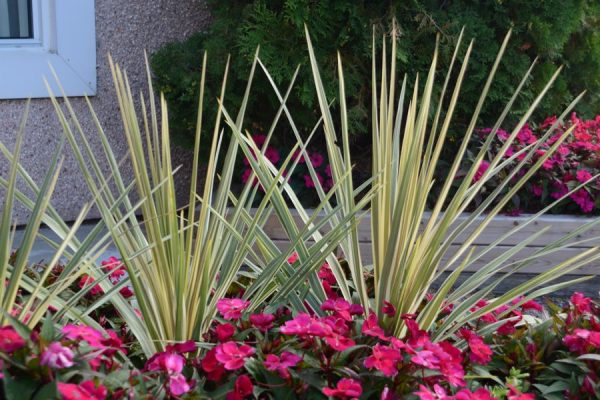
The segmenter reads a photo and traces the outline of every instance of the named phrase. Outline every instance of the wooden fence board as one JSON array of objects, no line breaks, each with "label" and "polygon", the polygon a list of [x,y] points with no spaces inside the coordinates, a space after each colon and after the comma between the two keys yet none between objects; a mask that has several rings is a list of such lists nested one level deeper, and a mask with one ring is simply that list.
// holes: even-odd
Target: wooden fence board
[{"label": "wooden fence board", "polygon": [[[540,218],[507,238],[502,244],[484,256],[468,269],[473,271],[488,263],[512,246],[519,243],[545,227],[549,227],[548,231],[541,237],[516,255],[512,257],[510,261],[516,261],[531,254],[545,245],[567,234],[581,226],[595,220],[591,218],[557,215],[548,215]],[[565,260],[589,248],[600,245],[600,224],[582,235],[578,235],[574,240],[578,241],[587,240],[587,242],[537,258],[520,272],[530,274],[543,272]],[[497,216],[488,226],[474,243],[477,253],[500,236],[508,232],[514,227],[524,223],[529,218],[525,216],[515,217]],[[370,218],[367,214],[362,220],[359,227],[359,240],[361,244],[362,259],[367,263],[372,262],[370,239]],[[284,232],[274,215],[267,223],[264,229],[280,248],[286,248],[290,245]],[[573,274],[577,275],[600,274],[600,262],[582,268]],[[445,264],[458,248],[465,235],[457,237],[441,262]],[[295,215],[298,226],[302,226],[301,219]],[[468,217],[464,216],[459,218],[459,222]],[[484,217],[479,217],[476,221],[482,221]]]}]

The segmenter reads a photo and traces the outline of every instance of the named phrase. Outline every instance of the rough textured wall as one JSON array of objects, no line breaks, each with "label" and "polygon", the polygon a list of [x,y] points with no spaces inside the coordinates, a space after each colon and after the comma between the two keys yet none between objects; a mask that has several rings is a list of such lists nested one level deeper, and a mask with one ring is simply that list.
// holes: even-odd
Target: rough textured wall
[{"label": "rough textured wall", "polygon": [[[145,89],[145,71],[143,55],[144,49],[151,53],[167,42],[181,40],[195,32],[206,27],[208,22],[208,11],[204,0],[96,0],[97,74],[97,95],[92,98],[93,105],[105,130],[109,136],[114,150],[120,158],[125,154],[126,148],[106,55],[111,54],[114,60],[127,70],[134,94]],[[54,149],[63,133],[48,99],[34,99],[31,104],[21,162],[37,182],[41,182]],[[90,199],[86,185],[81,176],[76,163],[67,147],[67,155],[52,203],[66,220],[71,220],[76,217],[82,205]],[[0,140],[10,148],[14,146],[15,133],[25,105],[24,100],[0,100]],[[94,139],[95,130],[83,99],[74,97],[73,103],[85,130],[89,135],[93,144],[99,147],[98,141]],[[185,151],[175,151],[173,163],[185,165],[178,173],[177,181],[185,181],[189,174],[190,157]],[[7,177],[8,163],[3,156],[0,160],[0,176]],[[22,209],[17,209],[15,216],[20,224],[26,221],[27,213]],[[0,204],[3,204],[2,194],[0,189]],[[186,185],[179,185],[184,191]]]}]

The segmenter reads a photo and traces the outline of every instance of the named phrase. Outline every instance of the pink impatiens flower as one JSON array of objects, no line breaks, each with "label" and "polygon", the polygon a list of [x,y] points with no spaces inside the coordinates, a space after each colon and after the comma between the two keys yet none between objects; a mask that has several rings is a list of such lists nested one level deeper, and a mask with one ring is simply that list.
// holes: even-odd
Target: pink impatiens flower
[{"label": "pink impatiens flower", "polygon": [[238,346],[235,342],[231,341],[218,345],[215,349],[215,358],[223,365],[226,370],[236,370],[242,368],[244,365],[245,359],[249,357],[255,353],[255,349],[249,346],[245,345]]},{"label": "pink impatiens flower", "polygon": [[586,313],[592,313],[592,299],[584,296],[581,292],[575,292],[570,299],[571,302],[574,306],[576,311],[581,314]]},{"label": "pink impatiens flower", "polygon": [[575,329],[572,334],[568,335],[564,337],[563,341],[568,347],[570,351],[578,353],[584,353],[590,351],[594,349],[600,349],[600,332],[592,331],[585,329]]},{"label": "pink impatiens flower", "polygon": [[273,147],[268,147],[265,151],[265,156],[272,164],[276,164],[278,163],[280,159],[280,155],[278,150]]},{"label": "pink impatiens flower", "polygon": [[279,356],[272,354],[268,354],[265,359],[264,366],[270,371],[277,371],[280,376],[285,379],[289,378],[290,374],[288,368],[294,367],[303,359],[297,355],[290,352],[285,351]]},{"label": "pink impatiens flower", "polygon": [[471,392],[471,391],[467,389],[463,389],[456,393],[455,398],[457,400],[496,400],[496,398],[492,396],[488,390],[484,388],[478,388],[475,392]]},{"label": "pink impatiens flower", "polygon": [[260,314],[256,314],[250,315],[249,319],[253,326],[259,329],[260,331],[265,332],[273,326],[273,321],[275,320],[275,316],[271,314],[266,314],[262,313]]},{"label": "pink impatiens flower", "polygon": [[223,376],[226,372],[223,366],[216,358],[216,349],[214,348],[208,351],[205,356],[202,360],[200,365],[202,369],[206,374],[208,380],[213,381],[219,381]]},{"label": "pink impatiens flower", "polygon": [[381,372],[386,376],[391,377],[396,375],[398,371],[397,368],[397,364],[402,358],[401,352],[391,347],[377,344],[372,348],[372,355],[365,359],[364,366],[370,369],[375,368]]},{"label": "pink impatiens flower", "polygon": [[228,323],[223,323],[225,324],[218,324],[215,329],[215,332],[217,336],[217,340],[220,342],[225,342],[227,341],[234,335],[235,331],[235,327],[232,325]]},{"label": "pink impatiens flower", "polygon": [[174,396],[181,396],[191,390],[191,385],[186,379],[184,375],[180,373],[174,374],[169,376],[168,390],[170,394]]},{"label": "pink impatiens flower", "polygon": [[589,213],[595,208],[595,204],[589,193],[588,193],[586,189],[582,188],[573,193],[569,196],[580,208],[584,213]]},{"label": "pink impatiens flower", "polygon": [[469,346],[470,351],[470,360],[475,363],[483,365],[487,365],[491,360],[492,354],[492,350],[488,345],[484,343],[483,339],[475,333],[468,329],[463,328],[460,331],[461,336],[466,340]]},{"label": "pink impatiens flower", "polygon": [[361,330],[363,334],[370,336],[377,337],[381,339],[385,339],[385,333],[383,329],[379,326],[377,316],[372,311],[363,323]]},{"label": "pink impatiens flower", "polygon": [[451,400],[453,397],[449,396],[444,388],[437,384],[434,385],[433,391],[421,384],[418,391],[414,393],[421,400]]},{"label": "pink impatiens flower", "polygon": [[332,311],[336,316],[341,318],[347,321],[352,321],[351,310],[351,304],[345,300],[341,298],[337,299],[328,299],[321,304],[321,309],[325,311]]},{"label": "pink impatiens flower", "polygon": [[63,400],[104,400],[107,396],[107,389],[101,385],[96,386],[92,380],[88,380],[78,384],[73,384],[69,383],[57,382],[57,388]]},{"label": "pink impatiens flower", "polygon": [[10,353],[21,348],[25,346],[25,340],[15,331],[13,327],[9,326],[5,326],[0,329],[0,351],[6,353]]},{"label": "pink impatiens flower", "polygon": [[249,376],[244,374],[239,376],[236,380],[234,384],[234,390],[226,394],[226,400],[243,400],[249,396],[253,394],[253,385],[251,380]]},{"label": "pink impatiens flower", "polygon": [[394,317],[396,314],[396,309],[393,304],[387,301],[384,301],[382,312],[386,315],[390,317]]},{"label": "pink impatiens flower", "polygon": [[476,182],[480,180],[485,172],[486,172],[490,165],[490,163],[484,160],[482,160],[478,167],[477,171],[473,177],[473,182]]},{"label": "pink impatiens flower", "polygon": [[580,183],[584,183],[591,179],[593,176],[589,171],[584,169],[581,169],[576,172],[576,178]]},{"label": "pink impatiens flower", "polygon": [[362,387],[360,382],[354,379],[346,378],[341,378],[336,385],[336,388],[332,388],[326,387],[322,389],[323,394],[327,396],[342,399],[357,399],[361,396],[362,392]]},{"label": "pink impatiens flower", "polygon": [[62,327],[62,332],[65,338],[76,341],[86,341],[91,347],[98,348],[103,348],[105,347],[103,343],[105,339],[103,335],[98,331],[90,327],[83,325],[75,325],[69,324]]},{"label": "pink impatiens flower", "polygon": [[298,253],[296,252],[294,252],[288,257],[287,262],[290,264],[294,264],[299,258]]},{"label": "pink impatiens flower", "polygon": [[351,339],[341,335],[333,335],[324,339],[330,347],[337,351],[343,351],[357,344]]},{"label": "pink impatiens flower", "polygon": [[324,156],[321,154],[317,152],[313,152],[310,156],[310,161],[314,168],[318,168],[319,167],[323,164],[324,160]]},{"label": "pink impatiens flower", "polygon": [[53,342],[45,349],[40,358],[40,364],[55,369],[68,368],[74,365],[73,359],[74,355],[72,351],[67,347],[63,346],[58,342]]},{"label": "pink impatiens flower", "polygon": [[540,185],[536,184],[532,184],[531,187],[532,193],[537,197],[541,197],[543,193],[543,187]]},{"label": "pink impatiens flower", "polygon": [[80,279],[78,285],[80,289],[84,289],[86,287],[90,285],[94,286],[90,289],[89,293],[93,296],[98,295],[103,293],[103,291],[100,285],[98,284],[93,285],[94,279],[90,276],[86,274],[83,274]]},{"label": "pink impatiens flower", "polygon": [[250,306],[250,302],[237,298],[224,298],[217,301],[217,309],[225,319],[230,320],[236,320],[240,318],[242,314],[242,312]]},{"label": "pink impatiens flower", "polygon": [[333,332],[331,327],[327,324],[316,320],[306,313],[299,313],[294,319],[285,322],[285,324],[280,328],[280,332],[286,335],[312,336],[323,337],[330,336]]}]

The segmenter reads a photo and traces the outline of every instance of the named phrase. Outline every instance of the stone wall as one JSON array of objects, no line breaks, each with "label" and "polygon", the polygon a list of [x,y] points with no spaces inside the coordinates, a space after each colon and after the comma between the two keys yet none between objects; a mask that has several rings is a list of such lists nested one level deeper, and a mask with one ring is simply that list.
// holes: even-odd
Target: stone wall
[{"label": "stone wall", "polygon": [[[181,40],[207,27],[209,14],[204,0],[96,0],[97,95],[91,99],[93,105],[118,157],[122,158],[126,150],[126,144],[122,132],[121,123],[106,55],[111,54],[114,60],[127,70],[133,93],[138,93],[146,87],[144,59],[144,50],[152,53],[168,42]],[[37,182],[41,182],[54,149],[63,134],[49,99],[33,99],[31,104],[21,162]],[[67,149],[66,158],[58,184],[53,197],[52,203],[67,221],[76,217],[83,203],[91,200],[75,160]],[[24,100],[0,100],[0,140],[10,148],[14,146],[16,132],[25,104]],[[85,130],[89,135],[93,144],[99,146],[98,140],[94,139],[95,128],[82,98],[73,98],[73,103]],[[184,164],[176,179],[181,182],[188,179],[191,160],[187,152],[177,150],[173,156],[175,165]],[[0,176],[6,177],[9,167],[6,158],[0,158]],[[25,222],[28,213],[23,209],[17,208],[15,216],[19,223]],[[0,189],[0,205],[3,194]],[[186,185],[177,185],[184,190]]]}]

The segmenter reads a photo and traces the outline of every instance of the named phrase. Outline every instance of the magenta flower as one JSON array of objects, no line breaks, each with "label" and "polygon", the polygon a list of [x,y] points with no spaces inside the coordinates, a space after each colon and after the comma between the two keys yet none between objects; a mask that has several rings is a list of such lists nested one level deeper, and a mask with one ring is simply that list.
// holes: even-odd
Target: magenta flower
[{"label": "magenta flower", "polygon": [[68,324],[63,327],[62,330],[63,335],[68,339],[76,341],[86,341],[91,347],[98,348],[103,348],[105,347],[103,343],[105,339],[103,335],[98,331],[90,327],[83,325],[76,325]]},{"label": "magenta flower", "polygon": [[169,377],[168,389],[170,394],[174,396],[181,396],[191,390],[191,385],[187,381],[184,375],[177,373],[170,376]]},{"label": "magenta flower", "polygon": [[72,351],[67,347],[63,346],[58,342],[53,342],[45,349],[40,358],[40,364],[47,366],[51,368],[56,369],[68,368],[74,365],[73,359],[74,355]]},{"label": "magenta flower", "polygon": [[[92,285],[95,280],[90,276],[86,274],[83,274],[78,284],[79,288],[82,289],[90,285]],[[93,296],[98,295],[103,293],[103,291],[100,285],[96,284],[90,289],[89,293]]]},{"label": "magenta flower", "polygon": [[528,125],[529,124],[525,124],[518,133],[517,135],[517,139],[520,143],[525,144],[530,144],[535,143],[537,139]]},{"label": "magenta flower", "polygon": [[324,159],[323,155],[317,152],[313,152],[310,156],[310,161],[314,168],[318,168],[319,167],[323,164],[324,160]]},{"label": "magenta flower", "polygon": [[411,361],[416,364],[424,367],[430,369],[440,369],[440,360],[435,353],[429,350],[422,350],[416,352],[416,354],[411,357]]},{"label": "magenta flower", "polygon": [[466,340],[468,344],[471,351],[470,356],[470,360],[475,363],[483,365],[487,365],[491,361],[492,355],[492,350],[488,345],[484,343],[483,339],[475,333],[467,329],[463,328],[460,331],[461,336]]},{"label": "magenta flower", "polygon": [[580,208],[584,213],[589,213],[594,209],[595,205],[593,200],[590,195],[585,188],[582,188],[573,193],[569,196]]},{"label": "magenta flower", "polygon": [[268,147],[265,151],[265,156],[272,164],[276,164],[278,163],[280,159],[280,155],[278,150],[272,147]]},{"label": "magenta flower", "polygon": [[4,327],[0,328],[0,351],[6,353],[10,353],[21,348],[25,346],[26,343],[24,339],[15,331],[13,327],[9,326]]},{"label": "magenta flower", "polygon": [[226,394],[226,400],[243,400],[249,396],[251,396],[253,392],[253,385],[251,380],[249,376],[244,374],[239,376],[236,380],[234,384],[234,390]]},{"label": "magenta flower", "polygon": [[259,329],[260,331],[265,332],[273,326],[273,321],[275,320],[275,316],[271,314],[264,314],[256,314],[250,315],[249,319],[253,326]]},{"label": "magenta flower", "polygon": [[348,378],[341,378],[336,385],[336,388],[332,388],[326,387],[321,390],[326,396],[343,399],[351,398],[352,399],[361,397],[362,391],[362,387],[360,381]]},{"label": "magenta flower", "polygon": [[379,326],[376,314],[371,312],[363,323],[361,330],[362,333],[371,336],[377,337],[381,339],[385,339],[385,334],[382,328]]},{"label": "magenta flower", "polygon": [[84,399],[89,400],[104,400],[107,396],[107,388],[101,385],[96,386],[96,385],[91,379],[78,384],[73,384],[69,383],[57,382],[57,388],[63,400],[80,400]]},{"label": "magenta flower", "polygon": [[564,337],[563,341],[570,351],[578,353],[582,353],[590,351],[594,349],[600,349],[600,332],[591,331],[586,329],[575,329],[572,334],[568,335]]},{"label": "magenta flower", "polygon": [[232,325],[228,323],[223,323],[225,324],[218,324],[215,329],[216,334],[217,336],[217,340],[220,342],[224,342],[228,341],[234,334],[235,332],[235,327]]},{"label": "magenta flower", "polygon": [[386,376],[391,377],[396,375],[398,371],[397,366],[398,363],[402,358],[401,352],[391,347],[377,344],[372,348],[372,355],[365,359],[364,363],[365,367],[370,369],[374,368],[380,371]]},{"label": "magenta flower", "polygon": [[589,171],[584,169],[581,169],[576,172],[576,178],[580,183],[584,183],[591,179],[593,176]]},{"label": "magenta flower", "polygon": [[337,351],[343,351],[357,344],[351,339],[341,335],[333,335],[324,339],[330,347]]},{"label": "magenta flower", "polygon": [[[538,303],[534,300],[531,299],[524,302],[520,305],[521,309],[525,311],[528,310],[534,310],[539,312],[543,312],[543,307]],[[520,296],[512,301],[513,305],[517,304],[521,301],[523,300],[523,296]]]},{"label": "magenta flower", "polygon": [[294,252],[288,257],[287,262],[290,264],[294,264],[297,260],[298,262],[299,257],[297,252]]},{"label": "magenta flower", "polygon": [[475,182],[479,181],[482,177],[485,172],[486,172],[490,165],[490,163],[484,160],[482,160],[478,167],[477,171],[473,177],[472,181]]},{"label": "magenta flower", "polygon": [[249,307],[250,302],[237,298],[224,298],[217,301],[217,309],[225,319],[230,320],[236,320],[240,318],[243,311]]},{"label": "magenta flower", "polygon": [[394,305],[387,301],[384,301],[384,304],[382,310],[384,314],[390,317],[394,317],[396,314],[396,309],[394,306]]},{"label": "magenta flower", "polygon": [[284,326],[280,327],[280,332],[286,335],[293,335],[306,336],[308,335],[320,337],[326,337],[332,335],[332,328],[325,323],[316,320],[306,313],[299,313],[294,319],[285,322]]},{"label": "magenta flower", "polygon": [[531,186],[532,193],[537,197],[541,197],[543,193],[543,188],[541,185],[533,184]]},{"label": "magenta flower", "polygon": [[181,343],[176,343],[171,345],[167,345],[165,350],[168,352],[181,353],[185,353],[194,352],[197,348],[196,344],[193,340],[189,340]]},{"label": "magenta flower", "polygon": [[461,389],[455,396],[455,400],[496,400],[496,398],[492,396],[488,390],[484,388],[480,388],[473,392],[469,391],[471,390],[465,389]]},{"label": "magenta flower", "polygon": [[264,364],[267,370],[272,371],[277,371],[280,376],[285,379],[289,378],[290,376],[288,368],[294,367],[303,359],[297,355],[290,352],[284,351],[280,357],[273,354],[269,354],[266,356]]},{"label": "magenta flower", "polygon": [[341,299],[328,299],[321,305],[321,309],[325,311],[332,311],[337,316],[347,321],[352,321],[352,317],[350,312],[351,306],[346,300],[339,298]]},{"label": "magenta flower", "polygon": [[245,359],[249,357],[255,353],[255,349],[249,346],[245,345],[238,346],[235,342],[231,341],[218,345],[215,349],[215,358],[223,365],[226,370],[236,370],[242,368],[244,365]]},{"label": "magenta flower", "polygon": [[419,387],[420,390],[414,393],[421,400],[451,400],[453,397],[449,396],[444,388],[437,384],[434,385],[433,391],[421,384]]},{"label": "magenta flower", "polygon": [[337,282],[336,278],[328,264],[329,263],[324,263],[321,267],[318,273],[318,277],[323,281],[328,283],[331,285],[335,285]]},{"label": "magenta flower", "polygon": [[507,395],[507,400],[535,400],[536,398],[534,394],[528,393],[523,393],[513,386],[514,385],[507,384],[508,388],[509,388],[509,392]]},{"label": "magenta flower", "polygon": [[185,358],[179,354],[167,352],[162,352],[154,355],[147,361],[146,366],[146,370],[151,371],[161,371],[165,372],[169,374],[176,374],[181,373],[186,362]]},{"label": "magenta flower", "polygon": [[166,353],[162,358],[160,363],[164,371],[170,374],[176,374],[181,373],[185,364],[185,358],[178,354]]},{"label": "magenta flower", "polygon": [[[310,174],[304,174],[303,178],[304,178],[305,187],[308,188],[313,188],[316,186],[315,183],[312,178]],[[317,171],[315,174],[320,184],[323,185],[324,183],[324,179]]]},{"label": "magenta flower", "polygon": [[570,299],[571,302],[574,306],[576,311],[581,314],[586,313],[592,313],[592,299],[584,296],[581,292],[575,292]]}]

